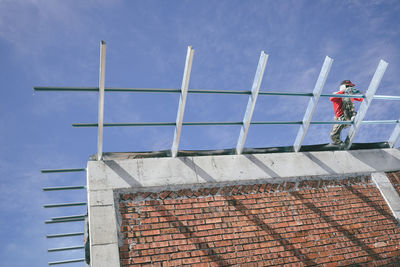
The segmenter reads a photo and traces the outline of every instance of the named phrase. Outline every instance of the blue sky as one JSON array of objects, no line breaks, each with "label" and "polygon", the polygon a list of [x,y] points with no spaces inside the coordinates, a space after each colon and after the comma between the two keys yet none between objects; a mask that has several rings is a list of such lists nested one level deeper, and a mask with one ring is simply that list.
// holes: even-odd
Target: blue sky
[{"label": "blue sky", "polygon": [[[0,176],[2,181],[0,189],[0,237],[3,244],[0,254],[3,266],[44,266],[50,261],[84,257],[82,252],[47,254],[48,248],[82,244],[80,238],[67,238],[60,240],[45,240],[45,234],[82,231],[82,223],[46,226],[43,222],[51,217],[84,213],[85,209],[71,209],[44,210],[41,205],[50,203],[85,201],[85,192],[43,193],[41,187],[85,184],[84,173],[48,175],[40,174],[40,169],[85,167],[89,156],[97,152],[97,128],[71,128],[72,123],[97,122],[97,93],[33,93],[33,86],[98,86],[99,40],[107,41],[106,87],[180,88],[187,47],[191,44],[195,50],[191,79],[189,88],[200,89],[250,90],[261,50],[270,55],[261,87],[262,91],[312,92],[326,54],[333,58],[334,62],[323,92],[330,93],[338,90],[340,80],[351,79],[364,93],[381,58],[390,63],[377,93],[381,95],[400,95],[400,45],[399,22],[400,2],[396,0],[374,1],[287,1],[220,1],[115,1],[0,0],[0,77],[2,88],[0,103]],[[105,122],[175,122],[179,94],[107,93],[105,103]],[[169,149],[172,143],[174,129],[170,127],[143,128],[105,128],[104,151],[141,151]],[[247,96],[189,94],[184,121],[242,121],[247,101]],[[235,147],[240,130],[238,126],[183,127],[180,149],[218,149]],[[254,121],[280,120],[302,120],[308,101],[308,97],[281,97],[259,96],[253,117]],[[298,130],[298,125],[280,126],[251,126],[245,147],[263,147],[292,145]],[[377,100],[372,102],[366,120],[400,119],[399,102]],[[354,142],[386,141],[393,129],[393,125],[362,126]],[[311,126],[305,140],[305,144],[329,143],[330,126]],[[326,98],[321,98],[313,120],[333,120],[332,103]]]}]

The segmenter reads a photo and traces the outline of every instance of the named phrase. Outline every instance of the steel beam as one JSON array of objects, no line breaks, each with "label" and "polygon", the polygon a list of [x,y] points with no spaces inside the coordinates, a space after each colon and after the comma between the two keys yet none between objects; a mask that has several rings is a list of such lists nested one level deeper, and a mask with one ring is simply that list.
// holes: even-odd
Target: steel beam
[{"label": "steel beam", "polygon": [[243,151],[251,121],[254,110],[262,81],[265,69],[268,59],[268,55],[262,50],[259,60],[251,91],[251,95],[249,97],[243,121],[243,124],[241,128],[236,148],[236,154],[240,155]]},{"label": "steel beam", "polygon": [[176,157],[178,152],[179,143],[181,134],[183,119],[186,102],[189,84],[192,65],[193,60],[194,50],[190,45],[187,50],[187,54],[186,59],[184,73],[181,87],[181,91],[178,110],[177,114],[176,125],[174,135],[173,143],[171,149],[171,153],[172,157]]},{"label": "steel beam", "polygon": [[390,147],[393,148],[396,144],[399,139],[400,135],[400,122],[399,122],[400,120],[398,120],[397,124],[394,129],[390,137],[388,142]]},{"label": "steel beam", "polygon": [[301,147],[308,129],[313,115],[315,111],[316,107],[324,86],[333,62],[333,59],[327,56],[326,56],[321,70],[313,91],[313,95],[310,99],[304,116],[302,122],[302,124],[299,129],[293,146],[295,153],[299,151]]},{"label": "steel beam", "polygon": [[355,117],[354,122],[350,129],[347,137],[345,141],[345,148],[348,149],[350,148],[355,137],[358,132],[373,98],[378,87],[382,79],[388,65],[388,63],[383,60],[380,60],[379,64],[373,77],[368,88],[363,101],[361,104],[357,114]]},{"label": "steel beam", "polygon": [[71,260],[58,261],[52,262],[48,262],[48,265],[52,265],[67,264],[72,263],[83,262],[86,260],[84,259],[73,259]]},{"label": "steel beam", "polygon": [[104,101],[105,79],[105,71],[106,49],[106,45],[105,41],[101,41],[100,50],[100,60],[99,81],[99,96],[98,117],[98,145],[97,160],[101,160],[102,158],[103,146],[103,132],[104,110]]}]

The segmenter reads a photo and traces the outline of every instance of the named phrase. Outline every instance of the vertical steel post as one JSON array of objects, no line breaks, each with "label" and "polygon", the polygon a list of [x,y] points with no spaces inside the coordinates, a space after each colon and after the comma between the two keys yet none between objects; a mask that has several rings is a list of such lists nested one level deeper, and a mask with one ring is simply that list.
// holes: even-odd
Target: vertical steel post
[{"label": "vertical steel post", "polygon": [[176,157],[177,156],[180,138],[185,107],[187,96],[190,78],[191,71],[194,52],[194,50],[190,45],[187,50],[187,54],[186,59],[184,73],[181,87],[181,91],[178,110],[177,115],[176,124],[171,152],[172,157]]},{"label": "vertical steel post", "polygon": [[348,149],[350,148],[355,137],[364,119],[372,100],[386,70],[388,63],[381,59],[375,73],[365,94],[365,97],[352,124],[347,137],[345,141],[345,148]]},{"label": "vertical steel post", "polygon": [[388,142],[391,149],[392,148],[393,148],[399,139],[400,135],[400,123],[398,122],[395,127],[395,128],[392,133],[390,137]]},{"label": "vertical steel post", "polygon": [[104,102],[105,80],[105,69],[106,49],[106,45],[105,41],[101,41],[100,48],[100,60],[99,81],[99,92],[98,123],[98,147],[97,160],[101,160],[102,159],[103,147],[103,133],[104,111]]},{"label": "vertical steel post", "polygon": [[262,50],[259,60],[251,91],[251,95],[249,97],[248,102],[241,129],[236,148],[236,152],[239,156],[243,151],[244,145],[246,140],[253,113],[255,108],[256,102],[259,92],[260,87],[263,77],[265,69],[268,59],[268,55]]},{"label": "vertical steel post", "polygon": [[324,86],[333,62],[333,59],[327,56],[326,57],[321,70],[313,91],[313,95],[309,101],[307,109],[303,118],[302,123],[296,137],[294,144],[294,151],[297,152],[299,151],[301,147],[308,129],[313,115],[315,111],[316,107]]}]

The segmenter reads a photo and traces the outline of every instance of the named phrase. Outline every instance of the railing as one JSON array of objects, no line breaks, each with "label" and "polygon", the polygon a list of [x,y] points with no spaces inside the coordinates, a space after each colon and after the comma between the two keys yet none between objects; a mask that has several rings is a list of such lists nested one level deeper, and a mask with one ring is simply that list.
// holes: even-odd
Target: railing
[{"label": "railing", "polygon": [[[102,41],[100,47],[100,62],[99,87],[34,87],[34,91],[46,91],[95,92],[99,92],[99,109],[98,107],[99,118],[97,123],[74,123],[72,127],[98,127],[98,146],[97,159],[102,160],[103,138],[103,127],[124,127],[129,126],[133,127],[146,126],[173,126],[175,130],[171,148],[171,153],[172,157],[176,157],[179,148],[179,144],[182,126],[217,125],[240,125],[241,129],[236,146],[236,153],[241,154],[244,148],[248,132],[250,125],[298,124],[300,125],[296,138],[293,145],[295,153],[300,151],[304,139],[307,133],[310,124],[350,124],[351,126],[349,133],[346,139],[346,149],[349,149],[359,129],[362,124],[397,124],[388,141],[390,147],[393,147],[399,138],[400,134],[400,124],[398,120],[367,121],[363,121],[372,100],[400,100],[400,96],[374,95],[377,89],[388,65],[385,61],[381,60],[366,92],[365,95],[346,95],[322,94],[322,90],[324,86],[331,67],[333,63],[333,59],[327,56],[325,59],[313,91],[312,93],[302,92],[271,92],[259,91],[268,59],[268,55],[262,50],[251,90],[217,90],[189,89],[189,84],[194,51],[191,46],[188,47],[181,88],[179,89],[155,88],[105,88],[105,67],[106,43]],[[137,122],[111,123],[104,123],[104,96],[105,92],[135,92],[158,93],[180,93],[180,98],[176,122],[143,123]],[[249,95],[246,111],[243,120],[238,122],[183,122],[187,94],[199,94],[222,94]],[[302,121],[288,122],[267,121],[263,122],[253,122],[252,117],[258,95],[271,96],[301,96],[310,98],[305,114]],[[345,122],[317,122],[312,120],[318,101],[320,97],[363,98],[365,98],[354,120]]]}]

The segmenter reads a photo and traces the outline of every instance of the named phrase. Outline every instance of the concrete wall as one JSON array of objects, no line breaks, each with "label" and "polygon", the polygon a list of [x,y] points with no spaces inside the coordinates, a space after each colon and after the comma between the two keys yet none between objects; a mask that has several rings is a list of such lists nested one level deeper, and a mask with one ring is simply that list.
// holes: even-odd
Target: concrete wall
[{"label": "concrete wall", "polygon": [[236,183],[251,183],[257,180],[272,182],[279,180],[296,180],[319,177],[331,178],[383,172],[388,171],[395,171],[400,169],[400,149],[374,149],[372,150],[314,152],[234,155],[226,156],[208,156],[173,158],[158,158],[93,161],[88,162],[87,171],[90,243],[91,247],[91,266],[100,267],[120,266],[118,247],[118,220],[114,201],[113,190],[128,188],[138,190],[150,187],[159,187],[159,191],[168,187],[187,185],[188,186],[215,183],[229,184]]}]

